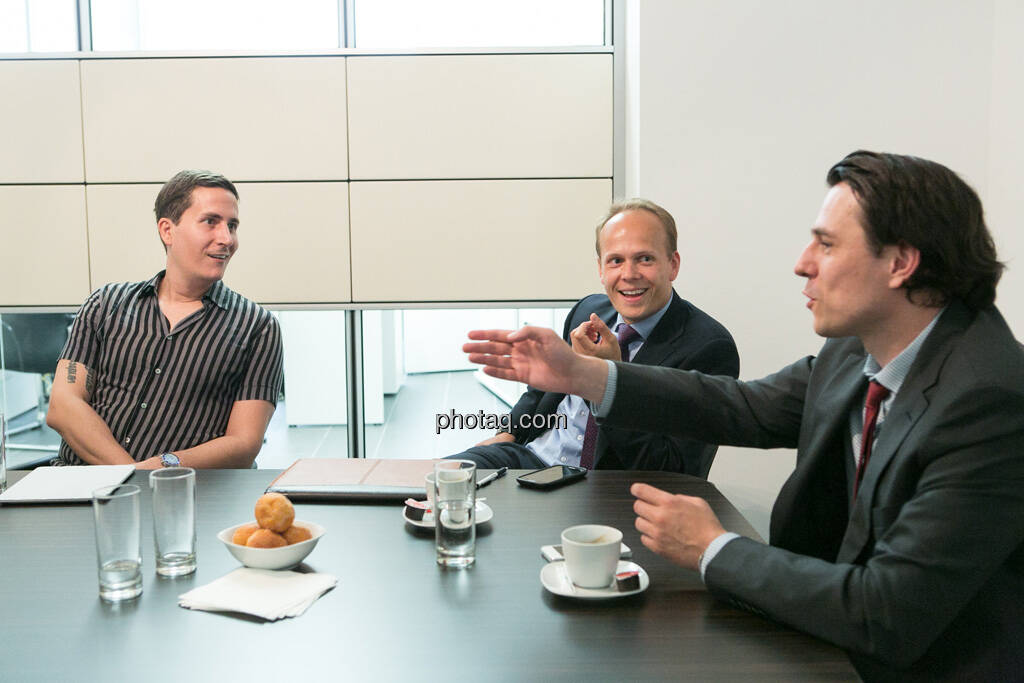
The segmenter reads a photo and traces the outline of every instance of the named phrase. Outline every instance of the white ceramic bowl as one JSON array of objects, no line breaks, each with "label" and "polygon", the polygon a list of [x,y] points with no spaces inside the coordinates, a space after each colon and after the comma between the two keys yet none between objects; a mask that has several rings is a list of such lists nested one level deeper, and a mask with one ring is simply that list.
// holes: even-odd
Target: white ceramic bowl
[{"label": "white ceramic bowl", "polygon": [[315,523],[296,519],[294,524],[308,528],[312,534],[312,538],[295,544],[276,548],[256,548],[234,544],[231,540],[237,529],[253,522],[247,522],[229,527],[219,532],[217,536],[235,558],[247,567],[262,569],[279,570],[287,569],[297,566],[311,553],[318,541],[325,533],[325,528]]}]

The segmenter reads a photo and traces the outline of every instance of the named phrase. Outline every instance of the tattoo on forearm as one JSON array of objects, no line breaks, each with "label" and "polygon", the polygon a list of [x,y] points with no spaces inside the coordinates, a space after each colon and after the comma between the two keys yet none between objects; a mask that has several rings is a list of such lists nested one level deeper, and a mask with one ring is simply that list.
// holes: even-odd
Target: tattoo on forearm
[{"label": "tattoo on forearm", "polygon": [[76,375],[77,369],[77,364],[74,360],[68,363],[67,374],[67,380],[69,384],[75,384],[77,379]]},{"label": "tattoo on forearm", "polygon": [[94,391],[95,385],[95,377],[96,375],[95,371],[89,371],[86,377],[86,392],[89,397],[92,397]]}]

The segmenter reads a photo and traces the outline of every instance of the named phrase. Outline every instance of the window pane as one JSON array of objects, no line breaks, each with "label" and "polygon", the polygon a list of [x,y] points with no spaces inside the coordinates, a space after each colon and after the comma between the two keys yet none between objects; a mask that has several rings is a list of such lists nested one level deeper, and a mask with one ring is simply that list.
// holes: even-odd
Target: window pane
[{"label": "window pane", "polygon": [[73,315],[54,313],[0,313],[0,411],[7,419],[7,465],[9,469],[25,469],[47,463],[56,456],[61,441],[60,436],[45,424],[45,419],[53,373],[67,337]]},{"label": "window pane", "polygon": [[366,48],[579,46],[598,46],[604,43],[604,0],[430,0],[352,0],[355,4],[355,47]]},{"label": "window pane", "polygon": [[223,50],[244,49],[278,50],[332,48],[339,48],[338,0],[292,0],[286,3],[279,0],[91,0],[93,48],[99,51]]},{"label": "window pane", "polygon": [[281,326],[284,362],[284,400],[279,403],[267,431],[265,442],[257,459],[258,466],[264,469],[285,468],[297,459],[307,457],[343,458],[348,456],[345,311],[280,311],[275,313]]},{"label": "window pane", "polygon": [[[552,327],[560,333],[568,309],[417,309],[413,310],[362,311],[366,458],[438,458],[458,453],[494,434],[495,429],[479,424],[481,412],[486,418],[507,414],[525,389],[524,385],[489,377],[470,364],[461,349],[469,329],[505,328],[513,329],[526,324]],[[464,419],[451,419],[452,410]]]},{"label": "window pane", "polygon": [[0,0],[0,52],[70,52],[78,50],[77,19],[77,3],[73,0]]}]

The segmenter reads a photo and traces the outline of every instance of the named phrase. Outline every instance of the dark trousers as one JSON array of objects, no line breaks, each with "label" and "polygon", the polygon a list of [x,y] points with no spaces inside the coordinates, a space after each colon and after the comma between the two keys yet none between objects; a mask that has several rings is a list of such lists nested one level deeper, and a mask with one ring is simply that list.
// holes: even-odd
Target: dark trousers
[{"label": "dark trousers", "polygon": [[485,469],[496,469],[502,467],[507,467],[511,469],[539,469],[548,466],[531,451],[524,446],[515,442],[504,442],[489,445],[472,447],[463,452],[448,457],[445,459],[461,459],[470,460],[476,463],[478,468]]}]

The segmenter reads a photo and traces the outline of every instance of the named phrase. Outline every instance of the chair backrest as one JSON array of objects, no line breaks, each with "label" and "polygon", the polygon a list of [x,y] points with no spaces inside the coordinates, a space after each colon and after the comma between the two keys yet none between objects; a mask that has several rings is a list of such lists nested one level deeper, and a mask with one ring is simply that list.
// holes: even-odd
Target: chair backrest
[{"label": "chair backrest", "polygon": [[0,328],[3,336],[4,366],[9,370],[42,374],[53,372],[68,337],[69,327],[74,319],[74,315],[62,313],[0,313]]}]

